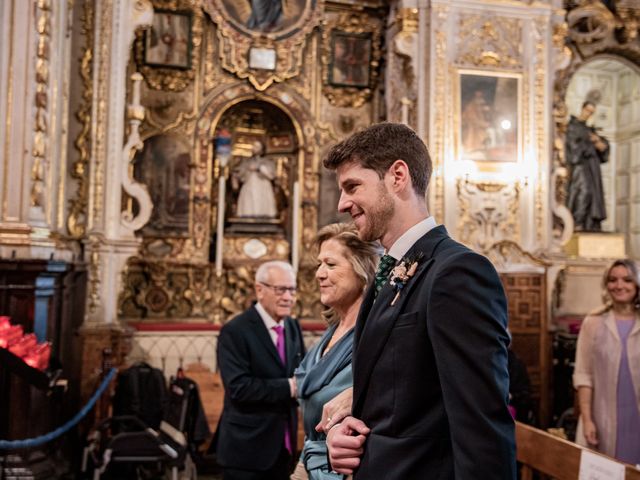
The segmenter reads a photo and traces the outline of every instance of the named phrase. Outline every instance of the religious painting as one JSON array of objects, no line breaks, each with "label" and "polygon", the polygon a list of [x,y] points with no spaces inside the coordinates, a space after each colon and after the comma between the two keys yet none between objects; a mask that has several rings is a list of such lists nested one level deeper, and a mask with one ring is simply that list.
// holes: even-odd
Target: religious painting
[{"label": "religious painting", "polygon": [[335,30],[331,33],[331,43],[330,50],[331,58],[329,68],[329,83],[334,86],[365,88],[370,86],[370,69],[372,49],[372,35],[369,33],[351,33]]},{"label": "religious painting", "polygon": [[458,146],[461,159],[466,160],[502,162],[518,162],[520,128],[519,76],[472,71],[460,73]]},{"label": "religious painting", "polygon": [[171,68],[187,69],[191,67],[191,17],[189,13],[182,12],[155,10],[152,27],[145,32],[144,53],[144,61],[146,65]]},{"label": "religious painting", "polygon": [[163,135],[148,138],[144,143],[144,148],[136,154],[134,161],[134,176],[137,181],[146,185],[153,203],[152,216],[142,232],[150,235],[169,234],[188,234],[190,186],[190,169],[191,155],[188,141],[175,136]]},{"label": "religious painting", "polygon": [[243,29],[255,32],[267,33],[274,32],[283,32],[294,27],[305,11],[315,1],[309,0],[222,0],[222,4],[228,15],[231,20]]}]

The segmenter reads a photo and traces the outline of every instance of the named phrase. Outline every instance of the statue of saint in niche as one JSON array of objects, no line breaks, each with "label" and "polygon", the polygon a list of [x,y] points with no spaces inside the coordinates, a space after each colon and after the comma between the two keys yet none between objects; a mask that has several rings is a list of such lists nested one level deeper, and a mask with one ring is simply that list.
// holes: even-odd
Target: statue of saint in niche
[{"label": "statue of saint in niche", "polygon": [[240,162],[233,172],[231,180],[233,190],[240,189],[236,208],[236,216],[242,218],[276,218],[278,213],[276,205],[273,183],[276,175],[273,160],[263,156],[264,150],[263,144],[257,140],[252,143],[252,156]]},{"label": "statue of saint in niche", "polygon": [[573,216],[576,231],[601,231],[601,221],[606,220],[606,211],[600,165],[608,161],[609,155],[609,143],[605,138],[598,134],[596,127],[588,126],[587,122],[595,112],[596,106],[592,101],[585,101],[578,117],[572,115],[566,132],[565,151],[565,158],[571,172],[568,188],[568,196],[567,205]]}]

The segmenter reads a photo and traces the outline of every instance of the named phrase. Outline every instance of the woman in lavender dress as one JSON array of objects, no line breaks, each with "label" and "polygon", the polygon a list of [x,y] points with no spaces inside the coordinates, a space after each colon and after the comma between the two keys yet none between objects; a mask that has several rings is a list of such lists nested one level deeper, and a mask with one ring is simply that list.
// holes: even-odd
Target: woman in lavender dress
[{"label": "woman in lavender dress", "polygon": [[587,316],[582,325],[578,340],[574,378],[574,385],[577,389],[580,409],[580,417],[575,442],[594,449],[627,463],[640,464],[640,278],[637,265],[629,259],[616,260],[606,271],[603,280],[607,305],[596,314]]}]

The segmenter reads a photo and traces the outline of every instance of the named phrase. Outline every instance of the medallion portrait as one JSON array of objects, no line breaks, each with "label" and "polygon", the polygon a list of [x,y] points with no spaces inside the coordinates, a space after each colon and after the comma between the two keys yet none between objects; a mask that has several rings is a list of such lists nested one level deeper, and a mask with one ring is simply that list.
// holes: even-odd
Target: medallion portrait
[{"label": "medallion portrait", "polygon": [[268,33],[273,32],[282,33],[294,27],[305,11],[313,2],[309,0],[222,0],[222,4],[230,20],[237,24],[241,29],[259,33]]}]

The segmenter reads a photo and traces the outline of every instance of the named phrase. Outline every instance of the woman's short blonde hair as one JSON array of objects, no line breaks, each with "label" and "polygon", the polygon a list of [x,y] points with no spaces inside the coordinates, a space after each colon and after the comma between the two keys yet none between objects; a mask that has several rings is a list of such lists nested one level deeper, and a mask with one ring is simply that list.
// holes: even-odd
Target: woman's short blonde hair
[{"label": "woman's short blonde hair", "polygon": [[632,278],[636,288],[636,294],[632,302],[635,309],[640,311],[640,273],[637,265],[633,260],[627,259],[616,259],[605,271],[602,280],[603,296],[603,300],[605,304],[605,310],[609,310],[614,305],[608,291],[607,285],[609,276],[611,272],[615,267],[622,266],[626,268]]},{"label": "woman's short blonde hair", "polygon": [[[380,252],[381,248],[377,242],[368,242],[361,240],[358,236],[356,227],[351,223],[334,223],[326,226],[320,229],[317,234],[316,241],[316,245],[319,250],[323,243],[329,240],[335,240],[341,244],[348,252],[347,258],[360,282],[363,293],[369,284],[373,281],[380,256]],[[331,325],[339,321],[335,312],[331,307],[323,312],[324,317]]]}]

